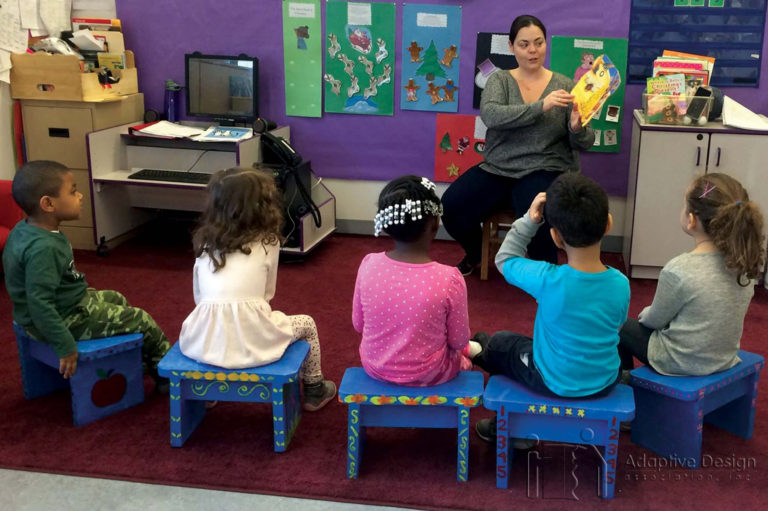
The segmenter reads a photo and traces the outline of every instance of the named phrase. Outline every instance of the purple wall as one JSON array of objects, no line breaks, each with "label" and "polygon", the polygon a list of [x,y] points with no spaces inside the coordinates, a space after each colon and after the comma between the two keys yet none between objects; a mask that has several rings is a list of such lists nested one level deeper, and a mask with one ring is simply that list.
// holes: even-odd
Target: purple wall
[{"label": "purple wall", "polygon": [[[257,0],[214,2],[210,0],[133,0],[115,3],[126,33],[126,47],[135,52],[141,90],[145,95],[147,108],[162,110],[164,79],[169,78],[184,83],[184,54],[199,51],[210,54],[250,54],[260,58],[260,112],[263,117],[291,126],[292,141],[303,156],[312,160],[313,169],[319,176],[337,178],[387,180],[406,173],[432,175],[435,113],[399,111],[399,95],[395,94],[395,115],[391,117],[326,114],[321,118],[286,117],[285,113],[282,44],[282,0]],[[460,71],[460,92],[459,113],[478,114],[472,107],[472,90],[476,33],[482,31],[507,32],[513,17],[526,11],[541,18],[547,27],[548,35],[628,37],[630,1],[608,2],[600,0],[549,0],[545,2],[514,2],[510,0],[421,0],[421,3],[459,4],[463,7]],[[619,154],[585,154],[582,159],[583,172],[599,181],[611,195],[625,195],[629,161],[629,142],[631,135],[631,110],[640,107],[641,86],[633,85],[626,88],[622,148]],[[762,58],[761,88],[729,88],[725,93],[754,111],[768,114],[768,58]],[[399,84],[402,0],[397,0],[395,85]],[[768,54],[768,40],[766,36],[762,54]],[[321,2],[324,15],[326,2]]]}]

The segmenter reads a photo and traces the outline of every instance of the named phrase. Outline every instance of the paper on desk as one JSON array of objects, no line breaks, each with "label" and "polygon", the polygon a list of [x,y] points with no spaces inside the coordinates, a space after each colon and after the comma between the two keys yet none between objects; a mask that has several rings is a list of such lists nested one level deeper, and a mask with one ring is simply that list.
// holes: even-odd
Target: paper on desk
[{"label": "paper on desk", "polygon": [[198,135],[204,132],[204,129],[195,128],[165,121],[160,121],[138,131],[140,132],[152,135],[182,138]]},{"label": "paper on desk", "polygon": [[73,32],[73,36],[68,39],[81,50],[104,51],[104,43],[94,37],[93,33],[88,29],[84,29]]},{"label": "paper on desk", "polygon": [[753,112],[729,97],[725,95],[722,112],[722,119],[725,126],[749,130],[768,131],[768,119],[764,116],[759,115]]}]

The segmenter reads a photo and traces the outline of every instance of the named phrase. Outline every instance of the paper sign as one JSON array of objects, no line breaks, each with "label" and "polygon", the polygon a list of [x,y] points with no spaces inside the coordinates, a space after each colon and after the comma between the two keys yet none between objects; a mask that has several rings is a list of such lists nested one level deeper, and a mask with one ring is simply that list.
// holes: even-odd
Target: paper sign
[{"label": "paper sign", "polygon": [[315,18],[315,4],[300,3],[290,2],[289,5],[289,17],[294,18]]},{"label": "paper sign", "polygon": [[366,3],[349,3],[347,15],[349,25],[372,25],[371,17],[371,5]]},{"label": "paper sign", "polygon": [[446,28],[448,22],[447,15],[443,14],[427,13],[421,12],[417,14],[417,26],[423,27]]},{"label": "paper sign", "polygon": [[493,34],[491,41],[491,48],[490,52],[493,54],[506,55],[512,55],[509,46],[509,38],[507,35],[503,35]]},{"label": "paper sign", "polygon": [[599,50],[603,50],[604,46],[603,41],[599,40],[594,40],[574,39],[574,47],[578,48],[582,48]]}]

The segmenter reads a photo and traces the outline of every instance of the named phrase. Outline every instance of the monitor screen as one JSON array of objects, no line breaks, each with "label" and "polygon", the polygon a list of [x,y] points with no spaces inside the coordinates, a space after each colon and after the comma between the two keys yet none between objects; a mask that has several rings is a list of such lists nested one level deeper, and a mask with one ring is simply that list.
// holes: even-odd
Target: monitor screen
[{"label": "monitor screen", "polygon": [[204,55],[194,53],[185,55],[186,91],[187,117],[210,118],[225,122],[251,122],[258,117],[258,59],[241,54],[240,56]]}]

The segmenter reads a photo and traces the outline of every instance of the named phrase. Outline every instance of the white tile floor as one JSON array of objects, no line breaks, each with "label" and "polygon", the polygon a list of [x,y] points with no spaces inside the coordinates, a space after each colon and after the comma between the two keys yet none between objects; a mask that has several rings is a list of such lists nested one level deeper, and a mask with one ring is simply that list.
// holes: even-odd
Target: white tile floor
[{"label": "white tile floor", "polygon": [[49,510],[64,511],[99,510],[122,511],[177,511],[211,510],[286,511],[293,510],[314,511],[407,511],[400,508],[372,506],[323,501],[178,487],[136,483],[103,479],[76,477],[0,469],[0,508],[4,511],[44,511]]}]

